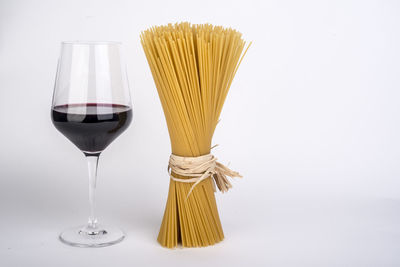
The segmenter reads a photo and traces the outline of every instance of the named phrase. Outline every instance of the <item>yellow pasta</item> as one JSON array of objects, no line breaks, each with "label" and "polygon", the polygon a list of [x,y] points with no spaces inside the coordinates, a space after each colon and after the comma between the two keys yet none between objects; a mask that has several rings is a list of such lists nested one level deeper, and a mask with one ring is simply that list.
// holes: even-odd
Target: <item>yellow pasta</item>
[{"label": "yellow pasta", "polygon": [[[141,42],[149,64],[165,115],[170,136],[172,151],[174,155],[185,157],[196,157],[210,153],[212,138],[224,103],[233,79],[241,61],[249,46],[244,51],[245,43],[240,32],[233,29],[207,24],[194,25],[186,22],[153,27],[141,33]],[[213,183],[212,179],[206,179],[199,183],[188,196],[192,184],[179,182],[171,179],[168,198],[158,238],[158,242],[165,247],[172,248],[180,244],[184,247],[199,247],[212,245],[222,240],[224,235],[219,217],[214,194]],[[186,177],[171,173],[176,177],[182,179]]]}]

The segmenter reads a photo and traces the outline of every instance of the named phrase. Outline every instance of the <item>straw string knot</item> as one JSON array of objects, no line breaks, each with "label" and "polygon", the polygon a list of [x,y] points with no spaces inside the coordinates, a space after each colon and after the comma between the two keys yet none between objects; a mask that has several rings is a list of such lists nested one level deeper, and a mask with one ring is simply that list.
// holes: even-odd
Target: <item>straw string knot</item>
[{"label": "straw string knot", "polygon": [[[240,174],[230,169],[226,166],[218,162],[216,157],[211,154],[208,154],[197,157],[185,157],[177,156],[171,153],[169,161],[168,170],[170,174],[171,179],[178,182],[189,183],[193,183],[193,184],[187,196],[188,197],[196,186],[202,181],[209,177],[213,177],[213,183],[214,193],[216,190],[216,185],[222,193],[229,191],[228,190],[233,187],[227,177],[228,176],[232,178],[237,177],[243,178]],[[185,176],[190,178],[183,179],[174,177],[172,173],[179,175]]]}]

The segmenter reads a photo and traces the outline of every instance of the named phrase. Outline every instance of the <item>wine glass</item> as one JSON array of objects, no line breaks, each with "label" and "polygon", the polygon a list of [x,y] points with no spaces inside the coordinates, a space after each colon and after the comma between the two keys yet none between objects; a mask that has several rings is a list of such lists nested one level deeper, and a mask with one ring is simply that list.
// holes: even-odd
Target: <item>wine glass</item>
[{"label": "wine glass", "polygon": [[98,223],[95,213],[95,193],[98,162],[101,152],[128,127],[132,119],[132,108],[126,70],[121,59],[121,44],[117,42],[62,42],[53,96],[51,116],[54,126],[66,137],[83,152],[88,164],[89,176],[89,196],[90,212],[89,219],[86,225],[69,229],[60,234],[60,240],[69,245],[83,247],[99,247],[111,245],[122,241],[124,237],[123,231],[111,226],[106,227]]}]

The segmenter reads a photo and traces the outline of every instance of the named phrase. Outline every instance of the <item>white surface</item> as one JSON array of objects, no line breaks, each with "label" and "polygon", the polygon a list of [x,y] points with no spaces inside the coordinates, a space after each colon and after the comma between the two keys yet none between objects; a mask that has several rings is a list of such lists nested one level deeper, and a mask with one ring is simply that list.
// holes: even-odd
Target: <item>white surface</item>
[{"label": "white surface", "polygon": [[[0,118],[2,123],[0,161],[0,266],[354,266],[400,266],[400,167],[400,119],[399,115],[400,57],[399,3],[395,1],[106,1],[0,1]],[[152,78],[139,42],[139,32],[149,26],[183,20],[199,23],[207,22],[233,27],[244,33],[245,39],[254,41],[232,85],[214,140],[219,146],[214,152],[221,161],[244,174],[245,178],[235,182],[232,192],[217,197],[226,239],[216,246],[203,249],[166,250],[155,242],[167,195],[168,181],[166,166],[170,150],[167,130]],[[84,159],[78,150],[51,125],[50,106],[59,45],[62,40],[118,40],[124,43],[134,106],[134,121],[129,130],[115,141],[103,154],[100,165],[98,191],[98,212],[100,220],[120,226],[127,232],[128,238],[120,245],[98,249],[81,249],[68,247],[57,240],[57,234],[64,228],[84,223],[87,213],[87,177]]]}]

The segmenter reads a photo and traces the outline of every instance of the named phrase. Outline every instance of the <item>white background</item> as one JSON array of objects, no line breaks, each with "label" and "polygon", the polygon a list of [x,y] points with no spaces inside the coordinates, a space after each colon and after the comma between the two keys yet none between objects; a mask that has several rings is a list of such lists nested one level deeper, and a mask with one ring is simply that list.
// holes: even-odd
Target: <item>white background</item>
[{"label": "white background", "polygon": [[[380,266],[400,266],[400,104],[400,5],[398,1],[208,1],[153,1],[77,1],[14,1],[0,0],[0,266]],[[139,41],[139,32],[151,26],[179,21],[204,22],[234,27],[243,33],[245,39],[254,42],[235,77],[213,141],[220,146],[213,151],[219,159],[244,175],[244,179],[235,181],[233,190],[226,194],[217,193],[217,199],[226,239],[216,246],[202,249],[163,249],[156,241],[167,195],[169,181],[166,169],[170,148],[166,125],[153,81]],[[50,120],[50,106],[60,42],[66,40],[115,40],[123,42],[134,105],[134,120],[130,128],[103,153],[100,164],[98,186],[98,213],[101,221],[121,226],[127,232],[127,239],[118,245],[97,249],[82,249],[65,246],[56,237],[62,229],[85,222],[87,214],[87,172],[84,156],[54,128]]]}]

